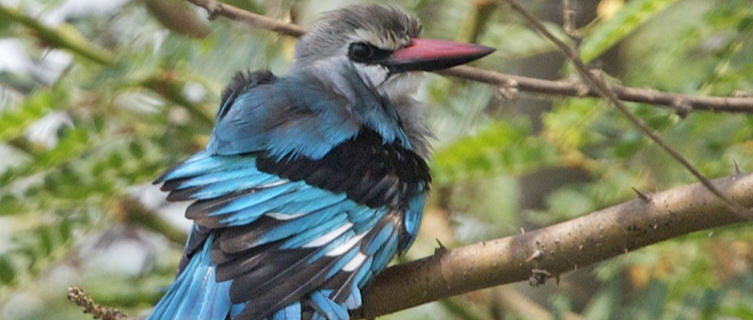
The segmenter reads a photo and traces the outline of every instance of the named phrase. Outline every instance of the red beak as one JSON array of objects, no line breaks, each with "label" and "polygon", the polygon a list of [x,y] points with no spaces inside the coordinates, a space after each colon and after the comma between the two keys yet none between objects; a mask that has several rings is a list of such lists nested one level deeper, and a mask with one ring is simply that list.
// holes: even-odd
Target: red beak
[{"label": "red beak", "polygon": [[437,70],[447,68],[472,61],[492,53],[496,49],[479,45],[440,40],[413,38],[411,44],[392,53],[386,60],[386,64],[393,72],[412,71],[422,70],[427,71]]}]

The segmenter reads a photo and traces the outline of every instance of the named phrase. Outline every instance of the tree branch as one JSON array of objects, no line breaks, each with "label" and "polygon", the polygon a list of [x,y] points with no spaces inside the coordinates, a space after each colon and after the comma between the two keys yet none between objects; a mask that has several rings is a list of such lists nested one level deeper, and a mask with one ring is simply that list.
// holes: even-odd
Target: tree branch
[{"label": "tree branch", "polygon": [[[542,283],[548,278],[661,241],[696,231],[746,221],[733,213],[719,198],[698,183],[649,195],[648,201],[639,198],[574,219],[524,234],[482,242],[440,252],[432,256],[408,263],[391,267],[381,274],[365,295],[363,308],[353,314],[358,317],[371,318],[466,292],[493,286],[530,279],[535,284]],[[717,188],[734,200],[744,205],[753,205],[753,174],[728,177],[712,181]]]},{"label": "tree branch", "polygon": [[212,0],[186,0],[198,6],[204,8],[212,19],[217,16],[224,16],[230,19],[246,23],[256,28],[268,30],[293,37],[301,37],[305,32],[300,26],[271,18],[244,10],[231,5]]},{"label": "tree branch", "polygon": [[[652,89],[646,89],[613,85],[611,89],[620,100],[650,104],[673,109],[680,114],[701,110],[722,112],[753,113],[753,97],[729,97],[699,96],[686,94],[665,92]],[[535,93],[558,96],[585,97],[599,97],[599,93],[582,83],[570,80],[550,80],[513,75],[466,66],[459,66],[435,73],[486,83],[503,88]],[[256,28],[274,31],[288,36],[299,37],[303,35],[304,31],[300,26],[260,15],[226,4],[213,0],[186,0],[205,9],[209,14],[210,18],[221,16],[246,23]]]},{"label": "tree branch", "polygon": [[[672,109],[679,113],[684,114],[694,111],[709,111],[743,113],[753,113],[753,97],[726,97],[702,96],[658,91],[654,89],[644,89],[615,85],[611,85],[610,88],[620,100],[650,104]],[[435,72],[442,75],[451,76],[495,85],[503,88],[548,95],[578,97],[599,97],[599,93],[582,83],[570,80],[550,80],[507,74],[466,66],[458,66],[452,68]]]},{"label": "tree branch", "polygon": [[18,10],[0,5],[0,17],[4,17],[11,21],[16,21],[35,31],[38,38],[44,41],[67,49],[74,53],[84,57],[99,64],[106,65],[113,64],[115,61],[114,56],[111,52],[92,45],[82,36],[76,30],[64,25],[54,28],[45,25],[34,18],[24,15]]},{"label": "tree branch", "polygon": [[181,245],[185,244],[187,235],[186,232],[174,226],[164,219],[156,212],[151,211],[145,207],[142,203],[135,199],[127,197],[115,198],[109,207],[112,212],[112,216],[118,221],[125,224],[134,225],[164,236],[166,238],[176,244]]}]

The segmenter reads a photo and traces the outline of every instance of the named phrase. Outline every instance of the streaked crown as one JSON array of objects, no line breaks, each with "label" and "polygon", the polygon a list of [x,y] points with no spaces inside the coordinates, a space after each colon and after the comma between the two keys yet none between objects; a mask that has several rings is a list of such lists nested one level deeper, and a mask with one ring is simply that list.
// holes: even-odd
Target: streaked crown
[{"label": "streaked crown", "polygon": [[396,50],[409,44],[412,38],[418,37],[421,32],[420,22],[414,17],[397,8],[374,5],[355,5],[325,13],[313,26],[310,30],[296,45],[296,59],[299,64],[305,64],[335,56],[341,56],[347,54],[354,62],[366,62],[371,59],[378,60],[387,56]]}]

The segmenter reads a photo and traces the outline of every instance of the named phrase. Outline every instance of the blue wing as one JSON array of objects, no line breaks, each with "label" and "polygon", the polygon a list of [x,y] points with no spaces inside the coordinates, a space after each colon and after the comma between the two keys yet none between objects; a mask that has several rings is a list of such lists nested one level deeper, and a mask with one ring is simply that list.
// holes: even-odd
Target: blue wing
[{"label": "blue wing", "polygon": [[411,149],[408,138],[400,126],[398,116],[388,100],[363,82],[354,66],[346,65],[348,69],[328,74],[327,80],[337,82],[333,84],[323,84],[322,80],[311,74],[299,74],[293,77],[277,78],[267,71],[256,72],[246,76],[237,76],[223,95],[223,104],[218,112],[215,127],[206,150],[214,154],[229,155],[264,150],[278,159],[284,156],[304,156],[315,159],[321,158],[335,146],[344,141],[355,137],[364,125],[377,133],[385,143],[393,143]]},{"label": "blue wing", "polygon": [[[259,137],[274,131],[274,127],[245,141],[227,141],[214,137],[206,151],[197,154],[167,172],[159,179],[170,200],[193,200],[185,215],[196,223],[186,245],[177,280],[155,308],[148,319],[225,319],[228,315],[234,319],[349,319],[348,311],[361,306],[361,292],[400,250],[407,248],[417,231],[429,179],[427,166],[420,157],[400,143],[389,143],[376,131],[361,125],[353,133],[340,127],[335,132],[345,138],[311,138],[308,146],[289,151],[284,156],[272,151],[280,136]],[[231,93],[217,115],[219,123],[236,119],[231,100],[244,99]],[[276,133],[293,135],[300,126],[295,125]],[[215,131],[229,132],[226,126],[218,126]],[[234,154],[228,150],[244,150]]]}]

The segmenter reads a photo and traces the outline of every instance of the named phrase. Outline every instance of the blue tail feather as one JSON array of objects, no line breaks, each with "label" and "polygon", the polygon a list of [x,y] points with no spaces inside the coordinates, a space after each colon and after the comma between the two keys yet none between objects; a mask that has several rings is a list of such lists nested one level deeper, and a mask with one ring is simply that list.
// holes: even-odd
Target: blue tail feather
[{"label": "blue tail feather", "polygon": [[272,320],[301,320],[301,306],[300,302],[296,302],[282,309],[273,315]]},{"label": "blue tail feather", "polygon": [[188,320],[194,319],[199,320],[225,320],[231,306],[229,292],[231,281],[215,282],[215,267],[211,264],[209,252],[213,238],[211,235],[205,242],[202,250],[195,253],[188,264],[169,288],[166,294],[155,307],[151,314],[145,319],[150,320],[183,319]]},{"label": "blue tail feather", "polygon": [[349,316],[348,312],[344,305],[337,304],[328,297],[332,290],[320,290],[312,293],[311,296],[312,301],[319,310],[327,319],[338,320],[348,320]]}]

